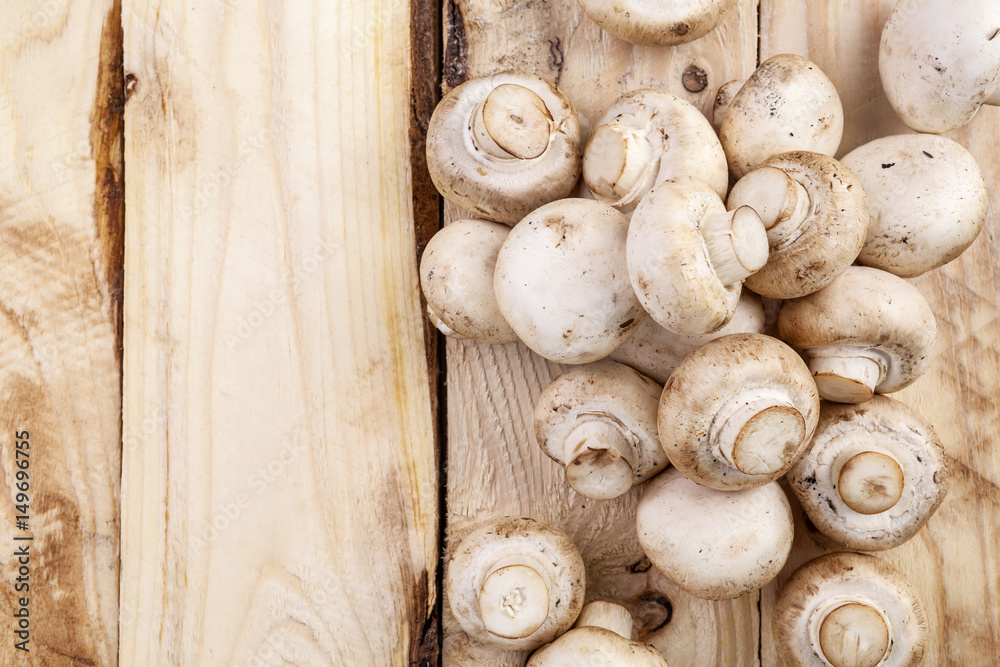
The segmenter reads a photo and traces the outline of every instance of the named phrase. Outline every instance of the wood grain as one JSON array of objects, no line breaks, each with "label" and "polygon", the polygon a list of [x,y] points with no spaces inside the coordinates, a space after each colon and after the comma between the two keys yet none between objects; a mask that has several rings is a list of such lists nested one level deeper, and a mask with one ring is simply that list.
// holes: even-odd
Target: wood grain
[{"label": "wood grain", "polygon": [[128,665],[429,665],[437,662],[436,589],[439,511],[431,397],[416,268],[411,151],[410,0],[245,3],[126,0],[124,65],[129,93],[125,121],[126,190],[125,444],[123,482],[121,662]]},{"label": "wood grain", "polygon": [[[118,291],[121,272],[121,76],[120,9],[112,0],[54,3],[0,2],[0,156],[0,434],[0,466],[3,486],[0,523],[3,637],[0,647],[0,665],[117,665],[121,424]],[[28,600],[30,636],[16,638],[13,633],[22,598]],[[19,572],[14,550],[27,545],[30,573]],[[29,503],[25,514],[18,494],[26,480]],[[17,528],[17,517],[26,514],[27,530]],[[15,642],[26,639],[24,652],[15,648]]]}]

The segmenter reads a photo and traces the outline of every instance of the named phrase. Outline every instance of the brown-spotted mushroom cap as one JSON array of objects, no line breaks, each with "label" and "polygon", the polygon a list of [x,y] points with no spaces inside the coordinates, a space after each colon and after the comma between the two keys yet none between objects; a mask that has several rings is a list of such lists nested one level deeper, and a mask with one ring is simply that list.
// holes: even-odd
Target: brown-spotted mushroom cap
[{"label": "brown-spotted mushroom cap", "polygon": [[685,176],[662,182],[645,196],[633,214],[628,232],[627,255],[629,277],[642,306],[658,324],[672,332],[687,335],[704,335],[719,330],[729,322],[735,311],[744,279],[764,265],[767,254],[766,232],[757,214],[747,206],[728,213],[714,188],[699,179]]},{"label": "brown-spotted mushroom cap", "polygon": [[659,572],[695,597],[714,600],[733,599],[764,586],[778,574],[790,553],[793,534],[793,521],[789,502],[777,482],[741,491],[722,491],[708,488],[688,479],[677,468],[668,468],[646,485],[637,510],[638,538],[646,555]]},{"label": "brown-spotted mushroom cap", "polygon": [[667,381],[659,404],[658,429],[661,444],[672,464],[685,475],[700,484],[723,491],[761,486],[780,478],[796,462],[809,443],[819,418],[819,397],[808,367],[792,349],[777,339],[758,334],[735,334],[709,342],[686,357]]},{"label": "brown-spotted mushroom cap", "polygon": [[459,220],[448,225],[436,233],[427,244],[420,262],[420,279],[428,310],[440,330],[447,335],[494,344],[510,343],[517,340],[517,336],[500,314],[493,287],[493,280],[497,254],[510,229],[507,225],[479,220]]},{"label": "brown-spotted mushroom cap", "polygon": [[829,79],[816,64],[800,56],[781,53],[761,64],[731,101],[721,125],[720,139],[728,159],[730,171],[737,180],[773,155],[799,150],[835,155],[843,134],[844,113],[838,93]]},{"label": "brown-spotted mushroom cap", "polygon": [[701,336],[687,336],[671,332],[658,325],[653,318],[645,318],[634,335],[610,355],[610,359],[626,364],[659,383],[664,384],[670,375],[687,355],[708,342],[727,335],[738,333],[764,333],[766,326],[765,310],[758,295],[744,290],[740,296],[735,313],[729,323],[714,333]]},{"label": "brown-spotted mushroom cap", "polygon": [[1000,105],[1000,43],[996,39],[1000,24],[1000,4],[993,0],[922,0],[899,2],[883,27],[879,55],[879,69],[884,90],[891,105],[908,126],[918,131],[938,133],[961,127],[969,122],[983,104]]},{"label": "brown-spotted mushroom cap", "polygon": [[571,627],[583,607],[585,588],[585,567],[581,556],[575,545],[563,531],[530,518],[502,517],[478,527],[463,540],[452,556],[447,570],[446,587],[451,610],[464,631],[475,640],[510,650],[532,650],[552,641]]},{"label": "brown-spotted mushroom cap", "polygon": [[499,222],[514,223],[541,205],[569,196],[575,186],[581,170],[580,129],[576,113],[571,103],[553,84],[534,76],[517,74],[499,74],[465,82],[450,92],[436,107],[427,130],[427,150],[428,170],[437,189],[446,199],[479,217]]},{"label": "brown-spotted mushroom cap", "polygon": [[757,212],[767,230],[770,253],[766,265],[745,280],[745,286],[763,296],[781,299],[795,298],[814,292],[830,283],[853,263],[861,250],[868,232],[869,210],[862,184],[848,168],[833,158],[819,153],[796,151],[773,156],[738,181],[729,195],[727,206],[731,211],[747,205]]},{"label": "brown-spotted mushroom cap", "polygon": [[848,548],[862,550],[881,550],[897,546],[912,537],[938,508],[947,493],[949,473],[944,452],[932,425],[904,404],[882,396],[875,396],[868,402],[858,405],[823,403],[818,427],[810,448],[789,472],[787,479],[807,515],[820,532]]},{"label": "brown-spotted mushroom cap", "polygon": [[785,302],[778,316],[778,336],[805,356],[823,399],[846,403],[859,403],[869,400],[874,393],[892,393],[910,385],[926,370],[930,363],[936,336],[936,322],[929,304],[917,288],[893,274],[867,267],[853,266],[829,285],[810,295]]},{"label": "brown-spotted mushroom cap", "polygon": [[610,360],[569,369],[554,380],[542,391],[535,408],[534,419],[536,438],[545,453],[565,468],[568,483],[579,493],[590,498],[605,500],[617,497],[650,478],[664,468],[668,462],[657,437],[656,422],[661,385],[626,366]]},{"label": "brown-spotted mushroom cap", "polygon": [[989,202],[985,179],[973,156],[961,145],[947,138],[929,134],[910,134],[880,138],[857,148],[843,158],[843,162],[859,179],[867,196],[870,218],[867,238],[858,258],[859,263],[881,269],[903,277],[913,277],[952,261],[970,246],[984,226]]},{"label": "brown-spotted mushroom cap", "polygon": [[639,325],[645,314],[629,283],[626,264],[625,245],[629,222],[625,216],[611,207],[596,201],[580,199],[566,199],[546,205],[528,215],[511,230],[498,255],[494,283],[495,294],[503,317],[526,345],[541,356],[559,363],[574,364],[589,363],[604,358],[631,336]]},{"label": "brown-spotted mushroom cap", "polygon": [[709,183],[721,197],[725,196],[729,183],[728,168],[722,147],[710,124],[697,108],[688,102],[667,92],[651,90],[638,90],[623,94],[601,117],[586,146],[583,162],[583,178],[596,198],[627,213],[633,210],[640,200],[657,183],[680,176],[695,176]]},{"label": "brown-spotted mushroom cap", "polygon": [[584,12],[603,29],[617,37],[633,44],[649,46],[665,46],[683,44],[697,39],[708,33],[719,24],[728,10],[735,4],[735,0],[685,0],[681,3],[674,0],[579,0]]},{"label": "brown-spotted mushroom cap", "polygon": [[810,561],[795,571],[778,595],[772,617],[773,635],[781,658],[788,667],[911,667],[922,663],[927,632],[927,617],[916,591],[903,576],[887,563],[871,555],[845,552],[826,555]]},{"label": "brown-spotted mushroom cap", "polygon": [[552,643],[536,651],[527,663],[527,667],[619,667],[625,665],[632,667],[670,667],[662,655],[654,647],[631,640],[633,621],[631,614],[622,606],[610,602],[594,601],[585,606],[574,628]]}]

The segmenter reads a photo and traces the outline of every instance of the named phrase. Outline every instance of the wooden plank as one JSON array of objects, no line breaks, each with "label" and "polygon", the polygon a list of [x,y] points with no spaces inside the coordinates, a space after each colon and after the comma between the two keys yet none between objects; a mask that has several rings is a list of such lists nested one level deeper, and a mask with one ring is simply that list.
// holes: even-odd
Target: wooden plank
[{"label": "wooden plank", "polygon": [[[968,127],[946,135],[968,147],[983,170],[994,202],[983,234],[959,260],[913,281],[929,299],[937,318],[939,338],[934,362],[925,376],[896,396],[921,412],[935,426],[948,452],[953,472],[951,491],[936,515],[909,543],[880,554],[904,573],[919,590],[931,620],[931,637],[924,665],[978,665],[1000,655],[1000,459],[995,452],[1000,419],[995,403],[1000,393],[1000,270],[995,259],[1000,253],[1000,214],[996,205],[1000,189],[1000,158],[995,149],[1000,141],[1000,111],[985,107]],[[882,91],[877,65],[880,32],[895,0],[762,0],[761,58],[784,52],[798,53],[814,60],[832,79],[843,99],[847,123],[841,154],[874,138],[908,131],[890,107]],[[779,664],[770,632],[770,614],[775,594],[797,565],[827,550],[836,550],[799,521],[792,559],[775,582],[762,593],[762,664]]]},{"label": "wooden plank", "polygon": [[[117,665],[121,424],[119,337],[121,254],[121,123],[122,105],[120,8],[113,0],[31,3],[6,0],[0,3],[0,199],[0,465],[3,489],[0,615],[3,619],[0,665]],[[22,608],[28,612],[28,635],[15,636]]]},{"label": "wooden plank", "polygon": [[126,447],[123,465],[123,569],[121,661],[129,665],[228,664],[363,665],[436,663],[437,467],[416,263],[411,156],[410,1],[395,0],[318,3],[192,3],[127,0],[122,13],[125,28],[127,209],[124,427],[137,438]]},{"label": "wooden plank", "polygon": [[[757,595],[749,595],[735,602],[713,603],[693,599],[659,576],[644,558],[635,535],[634,516],[639,489],[615,501],[603,502],[580,497],[566,486],[563,471],[543,454],[534,439],[531,415],[537,394],[560,369],[517,345],[491,347],[472,342],[448,340],[448,402],[447,541],[450,550],[479,522],[498,515],[528,515],[565,528],[581,549],[588,568],[588,599],[611,599],[627,604],[640,619],[640,637],[657,645],[673,666],[755,664],[758,651]],[[445,86],[454,86],[469,78],[505,70],[529,71],[556,82],[574,102],[587,133],[596,117],[623,91],[644,87],[662,88],[683,97],[709,113],[719,85],[731,79],[747,77],[755,68],[757,40],[756,0],[743,0],[719,29],[695,43],[675,48],[634,47],[607,35],[585,17],[574,0],[559,0],[500,3],[483,0],[449,0],[445,6]],[[524,653],[501,653],[471,642],[445,610],[445,665],[523,665]],[[708,78],[704,88],[687,91],[681,78],[689,68],[700,68]],[[456,219],[461,213],[446,207],[446,217]]]}]

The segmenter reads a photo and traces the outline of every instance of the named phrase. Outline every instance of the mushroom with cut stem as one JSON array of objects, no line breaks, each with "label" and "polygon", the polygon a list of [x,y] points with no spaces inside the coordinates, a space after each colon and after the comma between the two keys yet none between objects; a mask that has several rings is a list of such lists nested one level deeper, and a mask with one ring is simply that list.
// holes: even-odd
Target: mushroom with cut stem
[{"label": "mushroom with cut stem", "polygon": [[917,288],[893,274],[867,267],[853,266],[827,286],[813,294],[785,302],[778,316],[779,337],[804,355],[823,399],[843,403],[860,403],[871,399],[874,393],[892,393],[912,384],[929,366],[936,336],[935,318],[926,300]]},{"label": "mushroom with cut stem", "polygon": [[601,117],[586,146],[583,161],[583,178],[596,198],[628,214],[657,183],[680,176],[696,176],[708,182],[721,197],[725,196],[729,183],[728,168],[722,147],[711,126],[699,110],[688,102],[667,92],[651,90],[639,90],[625,93]]},{"label": "mushroom with cut stem", "polygon": [[766,60],[732,98],[720,126],[720,140],[727,156],[731,173],[738,180],[772,155],[800,150],[832,155],[836,153],[843,135],[844,115],[839,95],[832,83],[816,64],[800,56],[782,53]]},{"label": "mushroom with cut stem", "polygon": [[795,298],[814,292],[831,282],[854,262],[862,248],[868,231],[869,212],[863,187],[849,169],[833,158],[819,153],[796,151],[773,156],[738,181],[730,192],[727,205],[730,211],[749,205],[760,217],[767,231],[770,252],[766,265],[745,280],[745,286],[763,296],[781,299]]},{"label": "mushroom with cut stem", "polygon": [[615,498],[655,475],[669,463],[659,444],[656,428],[657,409],[662,388],[657,383],[626,366],[612,361],[603,361],[570,369],[551,382],[543,391],[536,405],[534,416],[536,439],[546,454],[565,468],[567,481],[581,495],[602,500]]},{"label": "mushroom with cut stem", "polygon": [[735,0],[689,0],[681,3],[665,0],[579,0],[587,16],[606,31],[619,38],[633,44],[649,46],[668,46],[682,44],[696,40],[714,29],[722,20],[728,10],[735,4]]},{"label": "mushroom with cut stem", "polygon": [[706,335],[718,330],[729,322],[735,311],[744,279],[764,266],[768,251],[766,231],[758,215],[747,206],[728,213],[714,188],[699,179],[685,176],[662,182],[645,196],[633,214],[626,247],[629,278],[643,308],[664,328],[683,335]]},{"label": "mushroom with cut stem", "polygon": [[971,245],[985,224],[989,202],[985,178],[972,155],[961,145],[945,137],[925,134],[907,134],[880,138],[856,148],[843,158],[843,162],[859,179],[867,196],[870,218],[867,238],[858,258],[859,263],[881,269],[906,278],[914,277],[952,261]]},{"label": "mushroom with cut stem", "polygon": [[563,531],[530,518],[502,517],[482,525],[467,536],[452,555],[446,574],[446,590],[452,612],[463,630],[475,640],[510,650],[532,650],[550,642],[570,628],[583,608],[585,588],[585,568],[581,555],[572,541]]},{"label": "mushroom with cut stem", "polygon": [[848,548],[863,550],[880,550],[895,547],[912,537],[939,507],[947,491],[949,473],[944,451],[932,426],[904,404],[882,396],[876,396],[862,405],[823,403],[819,424],[810,448],[789,472],[787,479],[807,515],[820,532]]},{"label": "mushroom with cut stem", "polygon": [[670,667],[662,655],[652,646],[631,640],[634,620],[628,610],[620,605],[604,601],[595,601],[585,605],[573,629],[552,643],[536,651],[528,661],[526,667],[578,667],[585,665],[592,667],[617,667],[624,664],[633,667]]},{"label": "mushroom with cut stem", "polygon": [[626,265],[625,243],[629,222],[625,216],[608,205],[586,199],[566,199],[546,205],[531,213],[513,228],[501,248],[497,258],[494,287],[501,314],[528,347],[545,358],[559,363],[574,364],[589,363],[606,357],[632,335],[646,315],[629,283]]},{"label": "mushroom with cut stem", "polygon": [[439,330],[451,337],[473,339],[484,343],[499,344],[514,342],[517,336],[500,314],[493,288],[493,281],[497,254],[510,229],[507,225],[479,220],[459,220],[448,225],[436,233],[427,244],[420,262],[420,274],[421,286],[427,302],[428,314]]},{"label": "mushroom with cut stem", "polygon": [[892,107],[908,126],[920,132],[940,133],[966,125],[984,104],[1000,106],[1000,4],[994,0],[921,0],[920,2],[902,1],[898,3],[883,27],[879,52],[879,69],[884,90]]},{"label": "mushroom with cut stem", "polygon": [[639,541],[648,558],[661,574],[695,597],[714,600],[733,599],[764,586],[776,576],[783,566],[791,550],[793,531],[792,513],[787,498],[776,482],[755,488],[737,491],[721,491],[702,486],[687,478],[676,468],[668,468],[646,486],[637,510],[637,526]]},{"label": "mushroom with cut stem", "polygon": [[790,667],[910,667],[922,662],[927,632],[927,616],[915,589],[904,577],[887,563],[871,555],[845,552],[829,554],[810,561],[794,572],[777,597],[772,617],[772,628],[776,645],[783,662]]},{"label": "mushroom with cut stem", "polygon": [[580,127],[577,115],[571,103],[553,84],[534,76],[518,74],[499,74],[465,82],[446,95],[435,109],[427,130],[427,158],[430,175],[439,192],[449,201],[479,217],[498,222],[515,223],[537,207],[570,195],[581,173]]}]

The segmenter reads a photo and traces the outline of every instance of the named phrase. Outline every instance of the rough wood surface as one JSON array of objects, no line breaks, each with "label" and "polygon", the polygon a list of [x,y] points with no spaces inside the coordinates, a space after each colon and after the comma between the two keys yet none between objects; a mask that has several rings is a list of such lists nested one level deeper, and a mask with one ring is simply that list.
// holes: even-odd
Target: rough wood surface
[{"label": "rough wood surface", "polygon": [[126,0],[123,10],[127,91],[125,139],[126,187],[125,446],[123,484],[121,662],[128,665],[428,665],[437,662],[436,585],[439,510],[431,398],[416,269],[411,154],[410,0],[309,3],[191,3]]},{"label": "rough wood surface", "polygon": [[[3,502],[0,506],[0,563],[2,634],[0,665],[117,665],[118,630],[120,433],[119,282],[121,271],[121,36],[118,5],[111,0],[32,3],[0,1],[0,324],[0,465]],[[31,635],[15,637],[14,629],[26,599]],[[27,563],[14,554],[27,548]]]}]

